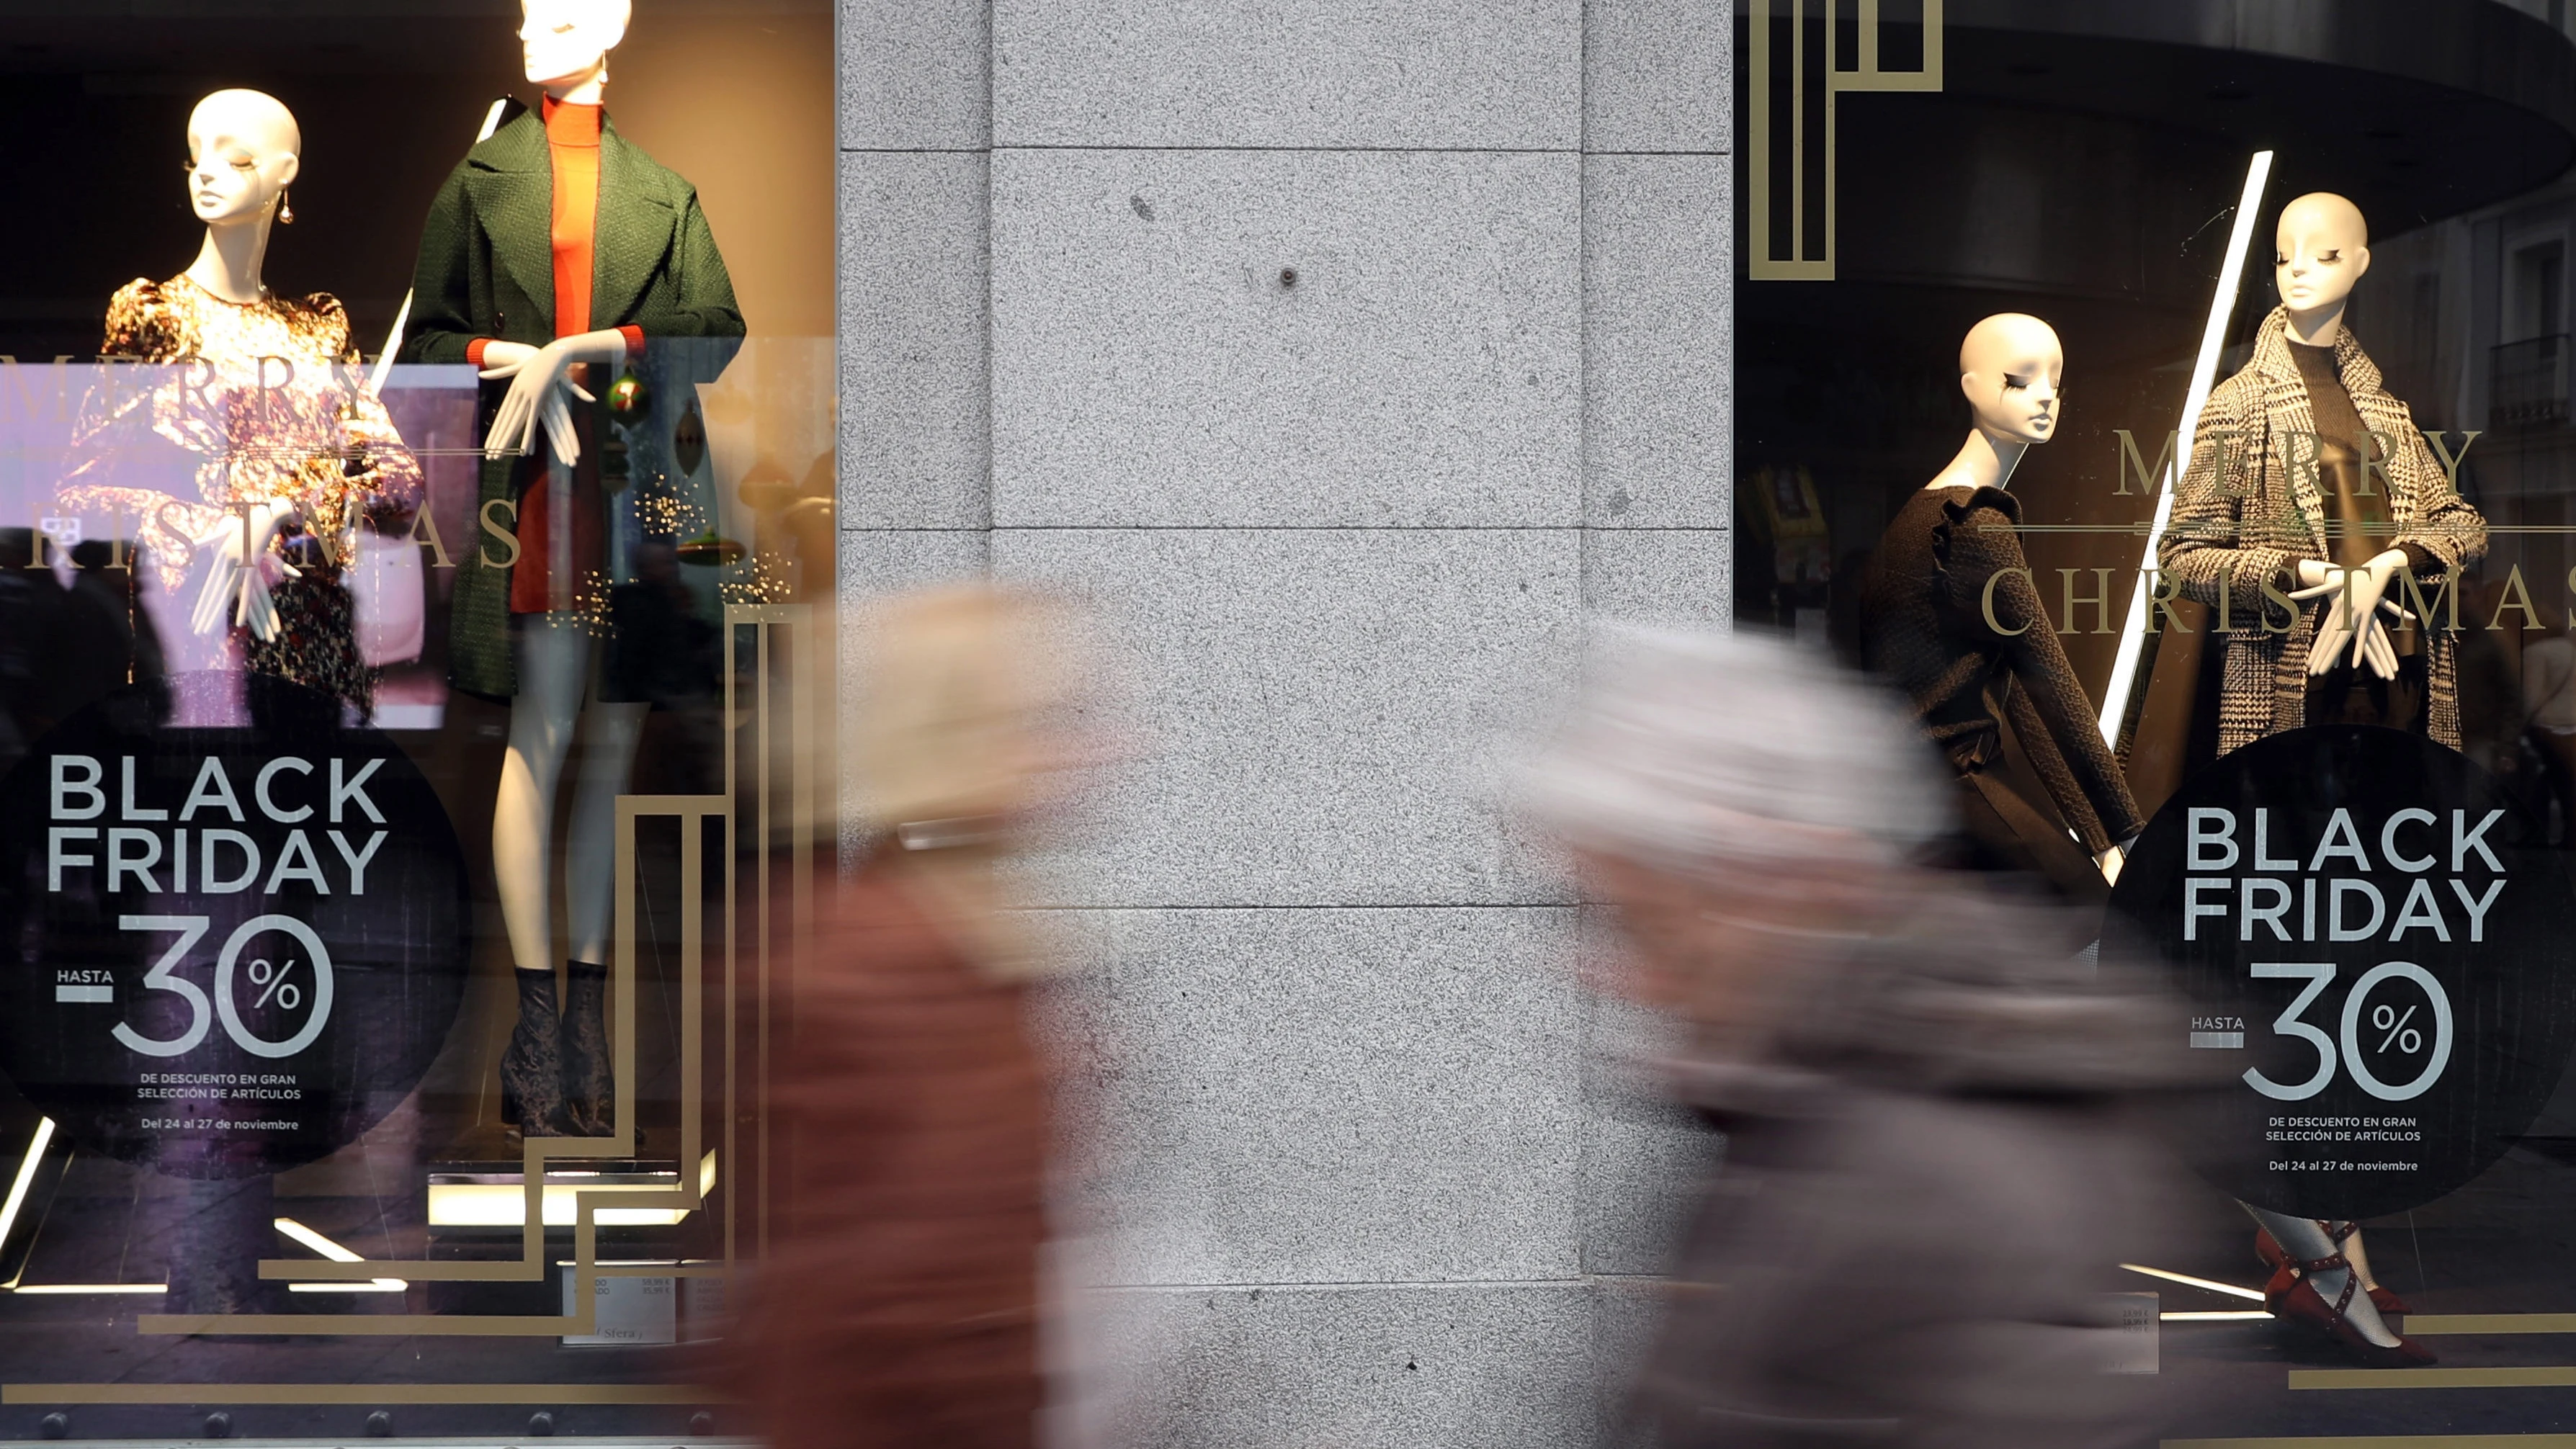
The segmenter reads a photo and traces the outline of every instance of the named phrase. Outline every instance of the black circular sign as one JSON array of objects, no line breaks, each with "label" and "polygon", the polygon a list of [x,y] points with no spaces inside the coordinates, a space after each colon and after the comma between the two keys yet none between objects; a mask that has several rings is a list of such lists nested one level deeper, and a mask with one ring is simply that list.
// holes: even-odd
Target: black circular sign
[{"label": "black circular sign", "polygon": [[2576,912],[2565,855],[2535,847],[2529,817],[2466,757],[2395,729],[2325,725],[2273,735],[2232,752],[2182,787],[2141,836],[2115,889],[2104,938],[2105,958],[2168,968],[2189,1001],[2188,1047],[2226,1069],[2215,1111],[2193,1114],[2192,1154],[2217,1186],[2254,1205],[2310,1218],[2364,1218],[2405,1211],[2449,1194],[2494,1162],[2528,1126],[2554,1089],[2576,1034],[2576,1002],[2559,966]]},{"label": "black circular sign", "polygon": [[280,711],[280,721],[237,728],[167,728],[161,687],[140,685],[108,696],[58,725],[0,783],[0,925],[9,953],[0,971],[0,1070],[78,1145],[183,1178],[225,1178],[270,1173],[316,1159],[356,1138],[402,1100],[439,1050],[461,1004],[468,950],[464,860],[443,807],[411,761],[378,730],[335,726],[336,703]]}]

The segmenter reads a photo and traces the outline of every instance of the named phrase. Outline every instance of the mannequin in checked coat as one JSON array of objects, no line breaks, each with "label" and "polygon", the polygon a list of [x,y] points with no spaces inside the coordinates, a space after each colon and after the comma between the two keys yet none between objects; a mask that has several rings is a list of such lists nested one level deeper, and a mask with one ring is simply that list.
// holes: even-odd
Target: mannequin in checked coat
[{"label": "mannequin in checked coat", "polygon": [[[2284,633],[2264,628],[2265,609],[2274,627],[2285,621],[2283,598],[2299,589],[2298,563],[2333,559],[2328,514],[2313,461],[2316,427],[2299,368],[2290,351],[2286,305],[2264,319],[2247,366],[2212,390],[2159,556],[2175,594],[2229,610],[2218,744],[2222,754],[2266,735],[2306,724],[2310,645],[2330,599],[2299,610]],[[2338,371],[2373,442],[2373,478],[2384,466],[2391,537],[2384,546],[2402,550],[2425,598],[2432,601],[2443,574],[2459,575],[2484,557],[2487,538],[2484,518],[2462,498],[2404,403],[2385,391],[2380,373],[2347,327],[2339,327],[2333,344]],[[2452,749],[2460,746],[2456,640],[2447,630],[2451,601],[2443,598],[2420,646],[2427,652],[2426,734]],[[2387,597],[2411,607],[2403,587],[2392,583]]]}]

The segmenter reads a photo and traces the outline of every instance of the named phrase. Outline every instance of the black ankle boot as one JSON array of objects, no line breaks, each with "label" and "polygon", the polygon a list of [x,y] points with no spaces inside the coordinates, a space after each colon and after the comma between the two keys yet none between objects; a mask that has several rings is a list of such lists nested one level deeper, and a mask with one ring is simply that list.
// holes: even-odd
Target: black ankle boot
[{"label": "black ankle boot", "polygon": [[518,1127],[524,1136],[567,1136],[563,1082],[561,1032],[554,974],[550,971],[515,970],[519,1003],[518,1020],[500,1062],[503,1120]]},{"label": "black ankle boot", "polygon": [[572,960],[568,967],[562,1041],[562,1086],[568,1120],[575,1136],[609,1136],[615,1131],[612,1057],[605,1026],[607,967]]}]

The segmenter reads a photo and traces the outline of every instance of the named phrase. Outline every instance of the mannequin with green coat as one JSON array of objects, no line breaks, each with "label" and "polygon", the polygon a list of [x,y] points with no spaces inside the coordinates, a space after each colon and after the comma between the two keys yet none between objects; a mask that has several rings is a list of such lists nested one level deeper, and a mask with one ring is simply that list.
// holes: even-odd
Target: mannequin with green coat
[{"label": "mannequin with green coat", "polygon": [[[484,380],[484,455],[471,542],[456,550],[449,673],[458,690],[510,702],[511,724],[495,807],[493,862],[519,984],[520,1018],[499,1063],[504,1117],[528,1135],[606,1136],[615,1132],[604,1008],[615,811],[651,701],[672,694],[674,639],[622,624],[671,614],[650,606],[671,587],[646,581],[653,562],[670,560],[677,537],[717,522],[694,394],[721,374],[746,333],[730,278],[692,186],[620,135],[603,111],[609,56],[631,21],[630,0],[523,0],[520,34],[527,78],[546,90],[543,112],[524,112],[473,147],[441,188],[424,225],[403,362],[475,364]],[[577,729],[585,738],[566,854],[569,974],[558,1009],[551,910],[554,798]]]}]

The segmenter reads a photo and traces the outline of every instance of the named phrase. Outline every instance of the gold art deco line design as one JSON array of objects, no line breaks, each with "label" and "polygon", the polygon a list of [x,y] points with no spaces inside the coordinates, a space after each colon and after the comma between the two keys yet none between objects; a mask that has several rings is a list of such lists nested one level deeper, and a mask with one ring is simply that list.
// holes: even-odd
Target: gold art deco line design
[{"label": "gold art deco line design", "polygon": [[[1881,0],[1858,0],[1858,67],[1847,70],[1833,64],[1834,13],[1841,0],[1755,0],[1748,22],[1748,276],[1755,280],[1832,281],[1835,275],[1837,199],[1837,96],[1846,91],[1937,92],[1943,88],[1943,0],[1922,0],[1923,66],[1921,71],[1888,71],[1879,66]],[[1776,8],[1785,4],[1791,37],[1790,170],[1786,201],[1790,212],[1791,241],[1788,256],[1774,256],[1771,216],[1776,197],[1772,176],[1772,46]],[[1809,87],[1806,53],[1810,3],[1822,25],[1827,47],[1822,114],[1823,225],[1812,254],[1809,244],[1806,195]]]},{"label": "gold art deco line design", "polygon": [[[741,914],[735,811],[742,739],[726,743],[726,794],[619,797],[617,813],[613,1051],[618,1132],[607,1138],[525,1138],[523,1254],[516,1262],[380,1260],[344,1264],[306,1259],[261,1260],[262,1277],[365,1282],[394,1271],[411,1281],[540,1281],[544,1276],[543,1171],[548,1160],[629,1157],[635,1152],[636,824],[642,818],[675,818],[681,823],[681,1162],[696,1162],[703,1152],[703,822],[723,821],[726,945],[725,1158],[739,1163],[735,1141]],[[813,610],[807,605],[728,605],[725,610],[724,721],[755,723],[748,746],[758,750],[758,842],[756,998],[758,1056],[752,1075],[758,1151],[755,1244],[765,1250],[769,1215],[769,1005],[774,982],[771,895],[773,731],[780,728],[773,647],[788,635],[790,707],[782,730],[790,746],[791,937],[800,941],[811,923],[811,829],[824,809],[815,798],[814,757],[829,702],[814,669],[830,652],[815,642]],[[142,1334],[260,1333],[334,1337],[544,1337],[595,1333],[597,1278],[632,1276],[729,1277],[736,1268],[734,1185],[742,1174],[728,1169],[719,1182],[726,1210],[726,1249],[723,1267],[603,1267],[598,1263],[596,1213],[602,1206],[704,1208],[700,1181],[684,1170],[677,1189],[578,1189],[574,1242],[576,1312],[568,1315],[307,1314],[139,1315]],[[238,1398],[227,1403],[393,1402],[371,1386],[244,1385],[245,1394],[349,1392],[354,1399]],[[745,626],[756,634],[750,702],[739,699],[735,632]],[[455,1396],[419,1402],[535,1402],[477,1395],[514,1393],[524,1385],[454,1385]],[[204,1385],[59,1386],[55,1389],[115,1388],[138,1393],[202,1394]],[[696,1398],[587,1400],[593,1402],[705,1402],[702,1390]],[[87,1402],[201,1402],[197,1399],[94,1398]],[[44,1386],[0,1387],[7,1396]]]},{"label": "gold art deco line design", "polygon": [[[2288,1387],[2293,1390],[2418,1389],[2576,1387],[2576,1366],[2526,1366],[2401,1369],[2294,1370],[2288,1373]],[[2514,1443],[2530,1443],[2529,1439],[2515,1439]]]},{"label": "gold art deco line design", "polygon": [[[607,1138],[525,1138],[522,1256],[517,1262],[261,1260],[262,1277],[368,1280],[394,1272],[409,1280],[542,1281],[545,1271],[543,1200],[545,1162],[556,1158],[631,1157],[636,1149],[634,1007],[636,991],[636,823],[642,817],[678,817],[681,822],[682,1163],[698,1160],[702,1101],[700,981],[702,967],[703,819],[726,813],[723,797],[626,795],[617,800],[615,855],[616,898],[612,1048],[616,1076],[615,1133]],[[674,1189],[577,1189],[574,1243],[576,1313],[564,1315],[313,1314],[138,1315],[138,1331],[144,1334],[259,1333],[335,1336],[472,1336],[540,1337],[595,1333],[595,1279],[634,1273],[598,1267],[596,1213],[601,1206],[695,1208],[703,1206],[694,1174],[683,1171]]]},{"label": "gold art deco line design", "polygon": [[2409,1314],[2405,1320],[2408,1336],[2453,1335],[2576,1334],[2576,1313],[2496,1313],[2492,1314]]}]

